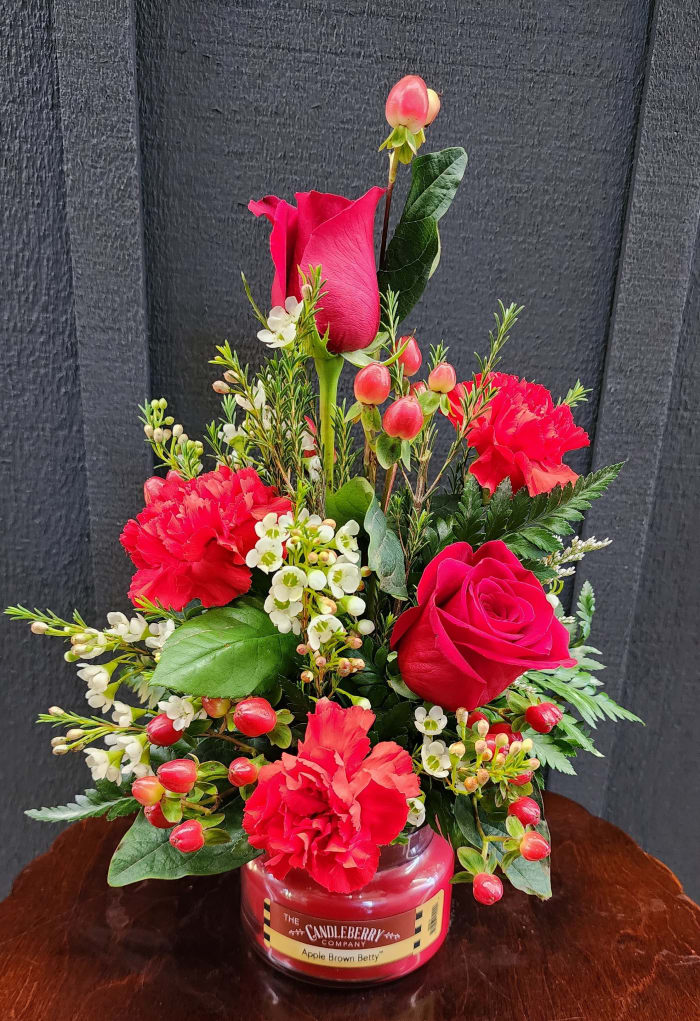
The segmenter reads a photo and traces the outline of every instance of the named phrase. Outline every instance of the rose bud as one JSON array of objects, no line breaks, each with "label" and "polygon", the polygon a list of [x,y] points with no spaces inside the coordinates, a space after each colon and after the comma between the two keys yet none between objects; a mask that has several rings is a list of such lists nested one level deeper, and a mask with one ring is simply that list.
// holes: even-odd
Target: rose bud
[{"label": "rose bud", "polygon": [[542,835],[535,831],[528,831],[521,839],[519,849],[523,858],[530,861],[537,861],[547,857],[551,853],[551,848],[548,842]]},{"label": "rose bud", "polygon": [[391,127],[406,126],[412,133],[417,133],[425,126],[429,113],[430,104],[427,87],[423,79],[416,75],[407,75],[398,81],[391,90],[386,101],[385,110],[386,119]]},{"label": "rose bud", "polygon": [[441,101],[439,95],[435,90],[428,88],[427,90],[429,103],[428,116],[425,123],[425,127],[433,123],[439,112],[441,107]]},{"label": "rose bud", "polygon": [[428,386],[432,391],[446,394],[455,388],[457,380],[456,372],[453,366],[448,363],[444,362],[437,365],[430,373],[428,377]]},{"label": "rose bud", "polygon": [[144,816],[151,825],[157,828],[167,829],[171,828],[174,824],[166,819],[162,811],[160,803],[144,806]]},{"label": "rose bud", "polygon": [[183,853],[192,853],[201,849],[205,843],[205,836],[201,821],[194,819],[189,819],[174,827],[169,837],[169,841],[172,846]]},{"label": "rose bud", "polygon": [[231,700],[224,698],[211,698],[203,697],[201,701],[204,710],[210,718],[217,719],[223,718],[228,712],[231,706]]},{"label": "rose bud", "polygon": [[380,405],[387,399],[391,390],[391,376],[387,367],[378,363],[372,363],[362,368],[357,374],[354,381],[354,391],[356,399],[361,403],[367,405]]},{"label": "rose bud", "polygon": [[186,794],[194,787],[197,777],[197,764],[191,759],[175,759],[162,764],[157,771],[158,778],[169,792]]},{"label": "rose bud", "polygon": [[398,358],[398,362],[403,368],[404,376],[413,376],[419,369],[422,363],[422,354],[414,336],[402,336],[398,342],[398,348],[401,349],[405,343],[407,345]]},{"label": "rose bud", "polygon": [[182,738],[183,732],[175,729],[172,721],[164,712],[151,719],[146,728],[146,734],[149,742],[154,745],[162,747],[167,747],[172,745]]},{"label": "rose bud", "polygon": [[417,436],[423,425],[424,419],[422,410],[418,401],[415,397],[408,396],[400,398],[389,406],[383,417],[383,427],[387,435],[405,440],[412,440]]},{"label": "rose bud", "polygon": [[531,825],[535,826],[539,824],[541,817],[540,809],[536,801],[529,797],[522,796],[508,806],[507,814],[516,818],[525,826]]},{"label": "rose bud", "polygon": [[228,778],[230,783],[236,787],[242,787],[254,783],[258,774],[258,767],[251,760],[244,757],[240,757],[233,760],[230,764],[228,770]]},{"label": "rose bud", "polygon": [[473,880],[473,895],[476,901],[482,904],[489,906],[500,900],[503,894],[503,888],[501,880],[495,875],[487,873],[478,873]]},{"label": "rose bud", "polygon": [[165,790],[156,776],[145,776],[134,781],[131,788],[131,795],[143,806],[151,806],[160,802]]},{"label": "rose bud", "polygon": [[536,705],[530,706],[525,713],[525,718],[528,724],[537,732],[543,734],[549,733],[563,718],[563,714],[559,707],[552,703],[548,702],[543,702]]},{"label": "rose bud", "polygon": [[238,703],[234,711],[233,720],[235,725],[242,734],[249,737],[256,737],[266,734],[273,730],[277,722],[276,712],[268,701],[261,697],[250,697]]}]

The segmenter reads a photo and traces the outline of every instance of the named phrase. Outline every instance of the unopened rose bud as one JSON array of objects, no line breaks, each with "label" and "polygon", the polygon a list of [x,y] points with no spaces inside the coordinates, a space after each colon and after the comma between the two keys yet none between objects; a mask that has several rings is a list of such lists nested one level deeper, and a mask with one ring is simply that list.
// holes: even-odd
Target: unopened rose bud
[{"label": "unopened rose bud", "polygon": [[61,716],[65,715],[64,710],[59,707],[54,705],[47,710],[48,715],[57,716]]},{"label": "unopened rose bud", "polygon": [[152,440],[154,433],[154,427],[149,423],[144,424],[144,432],[147,438]]},{"label": "unopened rose bud", "polygon": [[73,728],[67,732],[66,736],[66,740],[72,742],[78,740],[84,736],[85,734],[84,730],[77,728]]},{"label": "unopened rose bud", "polygon": [[217,380],[212,383],[212,388],[214,392],[221,395],[225,395],[230,393],[230,387],[225,381],[221,380]]},{"label": "unopened rose bud", "polygon": [[42,635],[46,634],[49,628],[48,624],[44,622],[40,621],[35,621],[31,623],[30,628],[31,633],[38,635]]},{"label": "unopened rose bud", "polygon": [[300,678],[303,684],[309,683],[313,681],[313,674],[310,670],[306,670],[301,673]]},{"label": "unopened rose bud", "polygon": [[298,655],[303,656],[307,654],[309,650],[308,645],[301,643],[296,647],[296,651]]},{"label": "unopened rose bud", "polygon": [[60,744],[62,745],[57,745],[52,748],[52,755],[59,756],[67,754],[69,750],[65,744]]},{"label": "unopened rose bud", "polygon": [[489,728],[489,723],[485,720],[479,720],[476,727],[477,733],[483,738],[488,734]]},{"label": "unopened rose bud", "polygon": [[448,750],[451,755],[455,756],[460,759],[464,756],[466,749],[464,743],[460,741],[452,743],[449,747]]},{"label": "unopened rose bud", "polygon": [[484,769],[479,769],[476,774],[477,786],[483,786],[490,779],[490,775],[488,771]]},{"label": "unopened rose bud", "polygon": [[301,296],[303,300],[308,300],[312,297],[313,290],[312,286],[308,283],[304,283],[301,287]]}]

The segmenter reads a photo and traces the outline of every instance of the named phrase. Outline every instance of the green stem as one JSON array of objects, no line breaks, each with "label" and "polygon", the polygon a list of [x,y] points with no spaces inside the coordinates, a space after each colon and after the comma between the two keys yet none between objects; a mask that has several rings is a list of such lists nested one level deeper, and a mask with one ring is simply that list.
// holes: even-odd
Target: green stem
[{"label": "green stem", "polygon": [[380,250],[379,268],[383,270],[384,266],[391,206],[394,184],[396,179],[398,168],[398,154],[396,149],[392,149],[389,154],[389,166],[387,187],[385,195],[385,205]]},{"label": "green stem", "polygon": [[319,382],[320,439],[326,488],[332,491],[333,483],[334,457],[335,412],[337,404],[337,394],[339,377],[343,366],[343,360],[341,356],[328,355],[317,355],[314,360]]}]

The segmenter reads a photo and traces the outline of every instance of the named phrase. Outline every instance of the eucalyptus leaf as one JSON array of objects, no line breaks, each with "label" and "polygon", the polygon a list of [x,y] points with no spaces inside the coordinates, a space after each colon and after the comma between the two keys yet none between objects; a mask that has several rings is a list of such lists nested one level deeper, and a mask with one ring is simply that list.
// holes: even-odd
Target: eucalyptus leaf
[{"label": "eucalyptus leaf", "polygon": [[292,634],[282,635],[256,601],[243,597],[231,606],[210,610],[177,628],[164,647],[153,677],[153,683],[167,689],[195,696],[241,698],[270,686],[293,665],[297,638]]},{"label": "eucalyptus leaf", "polygon": [[402,547],[395,533],[388,527],[386,519],[375,496],[366,513],[364,520],[364,528],[369,537],[368,558],[368,565],[376,575],[381,589],[398,599],[406,599],[405,565]]}]

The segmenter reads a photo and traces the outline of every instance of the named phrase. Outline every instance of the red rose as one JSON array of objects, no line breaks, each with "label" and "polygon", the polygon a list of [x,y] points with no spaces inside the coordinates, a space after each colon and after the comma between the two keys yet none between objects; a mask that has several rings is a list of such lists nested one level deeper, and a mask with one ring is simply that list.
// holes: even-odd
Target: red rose
[{"label": "red rose", "polygon": [[417,589],[418,605],[403,612],[394,626],[390,645],[398,650],[398,664],[407,686],[422,698],[451,710],[463,707],[469,710],[490,702],[527,669],[548,669],[575,664],[568,651],[569,632],[557,619],[540,583],[521,563],[501,540],[488,542],[475,551],[464,541],[447,547],[427,565]]},{"label": "red rose", "polygon": [[[496,372],[489,377],[498,390],[482,414],[478,416],[467,431],[467,442],[479,455],[469,469],[480,484],[492,493],[504,478],[509,478],[514,492],[526,485],[531,497],[578,479],[578,475],[562,462],[563,455],[568,451],[589,445],[589,437],[583,429],[575,425],[569,405],[555,405],[549,391],[544,387],[507,374]],[[448,395],[451,408],[448,418],[458,430],[463,422],[462,397],[473,387],[473,381],[458,384]]]},{"label": "red rose", "polygon": [[271,511],[282,513],[291,509],[290,500],[279,497],[275,488],[265,486],[252,468],[234,471],[226,466],[187,481],[175,472],[169,472],[166,478],[151,477],[144,485],[146,507],[136,518],[127,522],[119,538],[137,568],[128,595],[134,603],[141,595],[172,610],[180,610],[192,600],[199,599],[205,607],[224,605],[250,589],[251,571],[245,564],[245,555],[257,542],[255,524]]},{"label": "red rose", "polygon": [[408,816],[407,800],[420,794],[419,778],[413,772],[410,754],[393,742],[381,742],[371,750],[367,734],[376,717],[372,712],[358,707],[343,708],[323,697],[308,716],[305,740],[299,742],[296,756],[284,752],[280,761],[261,767],[256,788],[245,804],[243,827],[252,846],[267,851],[266,868],[280,880],[293,868],[305,869],[315,881],[332,892],[348,893],[365,885],[377,871],[380,845],[388,844],[402,831]]},{"label": "red rose", "polygon": [[301,297],[299,268],[307,275],[310,267],[321,266],[325,289],[317,316],[317,325],[321,336],[329,328],[329,350],[335,354],[366,348],[376,336],[380,317],[379,296],[374,249],[374,220],[377,203],[384,193],[384,188],[374,187],[356,200],[314,191],[296,194],[297,207],[273,195],[249,203],[248,208],[257,216],[264,215],[273,225],[270,240],[270,248],[275,270],[271,296],[272,305],[283,305],[287,296]]}]

